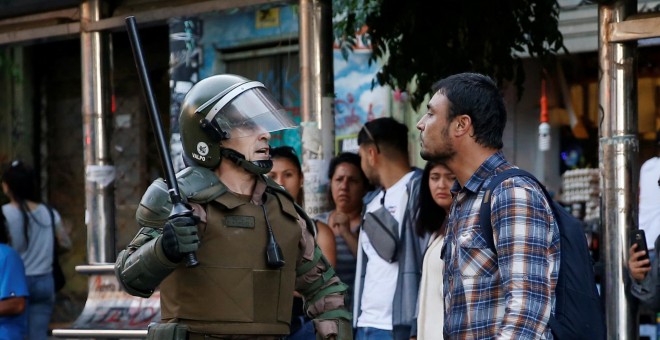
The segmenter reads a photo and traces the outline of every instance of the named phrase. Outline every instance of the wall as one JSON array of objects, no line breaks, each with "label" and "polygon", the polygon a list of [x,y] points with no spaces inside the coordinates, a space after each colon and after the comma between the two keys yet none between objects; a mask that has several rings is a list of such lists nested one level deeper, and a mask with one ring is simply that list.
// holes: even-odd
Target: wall
[{"label": "wall", "polygon": [[0,107],[0,117],[4,117],[0,122],[0,165],[15,159],[20,159],[29,164],[35,164],[35,144],[34,140],[39,134],[34,131],[34,116],[25,113],[33,111],[34,96],[32,78],[33,71],[30,64],[25,62],[31,57],[31,50],[21,47],[0,49],[0,103],[4,103]]},{"label": "wall", "polygon": [[72,249],[59,258],[67,280],[66,286],[59,295],[54,320],[63,321],[75,317],[80,310],[86,297],[86,278],[75,274],[74,266],[86,263],[86,227],[84,222],[85,210],[85,198],[82,141],[81,90],[80,65],[80,43],[76,40],[64,40],[64,41],[40,44],[32,47],[33,57],[30,62],[34,70],[34,88],[38,95],[38,105],[33,112],[25,113],[35,116],[45,124],[45,138],[41,144],[41,165],[46,170],[48,194],[47,201],[60,212],[65,226],[70,235],[73,245]]},{"label": "wall", "polygon": [[[80,40],[70,39],[12,48],[20,51],[20,83],[10,78],[0,93],[0,98],[5,105],[0,110],[0,131],[7,138],[0,141],[0,161],[19,158],[34,164],[43,173],[44,199],[59,210],[73,243],[73,249],[60,258],[68,283],[59,295],[53,321],[59,323],[71,322],[79,315],[87,297],[87,276],[75,272],[75,266],[87,264],[87,233],[85,218],[92,219],[96,216],[85,216],[85,183],[81,104],[81,79]],[[115,94],[113,112],[107,112],[110,122],[110,150],[117,172],[115,186],[117,241],[117,249],[123,249],[138,231],[134,220],[135,210],[146,187],[161,174],[161,170],[128,40],[125,32],[115,33],[112,46],[114,70],[112,74]],[[158,26],[141,30],[145,54],[158,104],[164,115],[161,119],[168,128],[167,109],[169,105],[168,80],[168,45],[167,26]]]},{"label": "wall", "polygon": [[[288,45],[294,48],[286,50],[297,50],[298,28],[298,19],[297,6],[272,7],[270,15],[276,17],[267,25],[260,23],[259,17],[266,15],[264,11],[240,10],[230,13],[211,13],[201,16],[204,23],[203,36],[200,40],[204,53],[204,60],[199,72],[201,78],[214,74],[226,72],[227,68],[223,55],[241,53],[247,58],[255,58],[277,48],[285,49]],[[388,87],[382,87],[376,84],[372,89],[372,82],[379,67],[378,63],[369,64],[370,51],[367,46],[356,46],[354,52],[344,59],[337,48],[333,52],[335,83],[335,122],[336,152],[343,150],[356,151],[357,147],[355,139],[357,133],[364,122],[379,117],[392,115],[401,121],[405,120],[401,93],[395,93]],[[299,121],[299,93],[293,93],[297,98],[284,98],[291,105],[285,103],[295,120]],[[269,70],[276,73],[281,72],[284,78],[288,78],[287,83],[297,83],[300,76],[298,69],[287,68],[281,71]],[[300,150],[300,134],[296,131],[295,135],[281,139]],[[270,88],[269,76],[256,76],[256,80],[263,81]],[[276,140],[274,145],[280,142]]]}]

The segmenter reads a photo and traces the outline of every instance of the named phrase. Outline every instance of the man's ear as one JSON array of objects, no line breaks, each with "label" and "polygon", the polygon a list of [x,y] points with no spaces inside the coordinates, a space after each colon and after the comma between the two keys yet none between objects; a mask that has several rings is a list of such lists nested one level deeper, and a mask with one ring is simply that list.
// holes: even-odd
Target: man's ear
[{"label": "man's ear", "polygon": [[472,126],[471,125],[471,120],[470,116],[466,115],[460,115],[455,118],[453,124],[455,124],[454,130],[456,134],[456,136],[461,136],[469,132]]},{"label": "man's ear", "polygon": [[378,155],[379,154],[375,146],[371,145],[369,145],[366,149],[368,157],[367,159],[369,164],[369,165],[373,166],[376,164]]}]

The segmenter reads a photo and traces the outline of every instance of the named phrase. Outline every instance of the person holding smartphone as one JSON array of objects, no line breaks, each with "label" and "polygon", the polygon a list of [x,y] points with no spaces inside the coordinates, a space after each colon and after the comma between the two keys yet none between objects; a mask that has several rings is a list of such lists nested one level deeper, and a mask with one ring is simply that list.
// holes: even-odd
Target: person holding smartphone
[{"label": "person holding smartphone", "polygon": [[[660,310],[660,281],[657,270],[650,270],[658,265],[657,260],[658,256],[650,257],[643,230],[635,230],[631,232],[631,247],[629,248],[628,269],[631,279],[631,291],[632,295],[638,298],[642,304],[654,310]],[[660,249],[657,238],[653,249]]]},{"label": "person holding smartphone", "polygon": [[656,133],[656,156],[648,159],[641,165],[639,175],[639,191],[638,214],[639,229],[644,230],[646,234],[646,240],[648,244],[650,252],[649,256],[653,259],[655,247],[654,242],[660,235],[660,141],[660,133]]},{"label": "person holding smartphone", "polygon": [[629,250],[629,256],[628,265],[631,277],[636,281],[639,282],[643,281],[647,274],[651,270],[648,248],[646,243],[644,230],[633,230],[631,233],[631,246]]},{"label": "person holding smartphone", "polygon": [[631,231],[631,246],[629,250],[628,268],[629,274],[632,279],[631,290],[632,294],[639,299],[641,303],[655,310],[660,312],[660,279],[658,275],[658,270],[651,270],[658,267],[658,258],[657,254],[660,250],[660,236],[660,222],[658,222],[660,215],[660,181],[659,177],[660,171],[660,132],[656,136],[656,150],[658,157],[652,158],[645,162],[640,171],[639,221],[639,230]]}]

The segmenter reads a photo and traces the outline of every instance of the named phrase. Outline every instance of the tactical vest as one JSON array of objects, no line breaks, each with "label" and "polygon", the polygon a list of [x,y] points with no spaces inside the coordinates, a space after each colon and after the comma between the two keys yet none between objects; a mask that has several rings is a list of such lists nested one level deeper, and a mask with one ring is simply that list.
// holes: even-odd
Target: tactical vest
[{"label": "tactical vest", "polygon": [[161,283],[161,314],[163,321],[174,321],[188,325],[191,332],[220,335],[241,334],[245,335],[260,334],[278,335],[288,334],[295,282],[296,263],[300,256],[299,244],[302,234],[294,204],[281,193],[267,191],[265,195],[266,212],[277,242],[281,248],[286,263],[283,267],[275,270],[266,266],[267,225],[262,207],[249,203],[249,198],[226,192],[207,204],[207,225],[199,228],[200,246],[196,254],[200,264],[194,268],[187,268],[182,264]]}]

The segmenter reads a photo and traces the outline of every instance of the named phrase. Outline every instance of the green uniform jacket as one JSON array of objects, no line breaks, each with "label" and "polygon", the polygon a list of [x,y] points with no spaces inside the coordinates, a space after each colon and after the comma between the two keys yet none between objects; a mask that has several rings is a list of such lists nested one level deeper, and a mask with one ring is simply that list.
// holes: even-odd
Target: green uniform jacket
[{"label": "green uniform jacket", "polygon": [[[336,336],[341,339],[353,338],[350,323],[351,315],[344,307],[345,284],[341,283],[321,253],[314,239],[313,223],[282,188],[264,176],[259,178],[252,197],[238,195],[228,190],[210,170],[195,167],[186,169],[177,174],[181,191],[202,221],[198,226],[200,244],[197,255],[200,265],[193,268],[171,262],[164,256],[160,242],[161,226],[166,222],[171,206],[165,184],[156,180],[144,195],[137,213],[138,224],[144,226],[125,251],[120,252],[116,265],[117,277],[128,293],[139,296],[150,296],[160,283],[162,322],[174,322],[187,325],[192,333],[218,335],[240,334],[245,335],[288,335],[293,291],[297,290],[305,297],[307,313],[314,318],[318,334],[322,337]],[[266,219],[270,223],[277,242],[282,250],[286,265],[277,269],[267,268],[265,251],[267,239]]]}]

